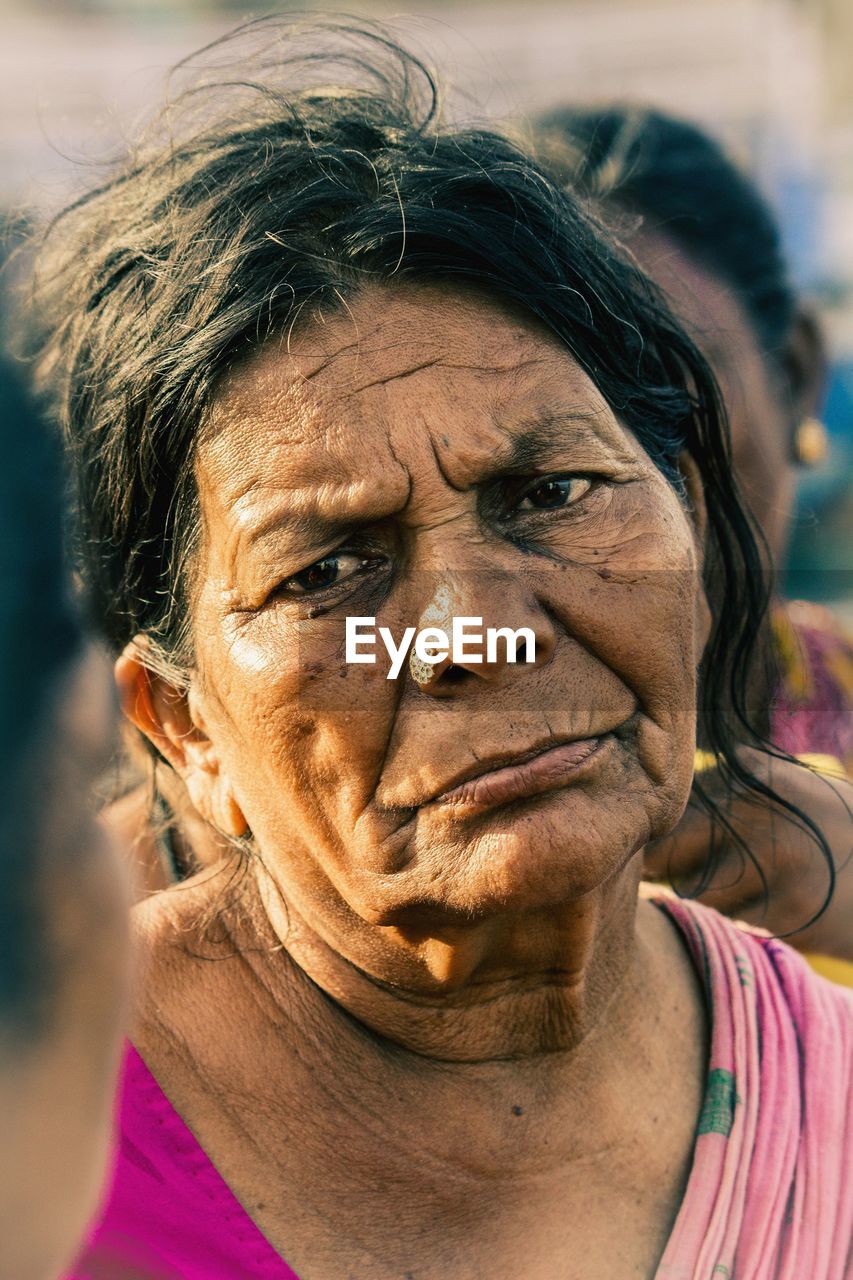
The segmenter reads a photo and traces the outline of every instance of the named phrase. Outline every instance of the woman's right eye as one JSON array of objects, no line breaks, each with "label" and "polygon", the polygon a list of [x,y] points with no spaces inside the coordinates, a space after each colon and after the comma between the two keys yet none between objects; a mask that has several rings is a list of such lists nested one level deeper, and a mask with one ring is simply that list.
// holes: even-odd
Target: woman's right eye
[{"label": "woman's right eye", "polygon": [[281,583],[277,593],[297,598],[312,594],[318,593],[340,584],[375,562],[370,558],[349,552],[335,552],[313,563]]}]

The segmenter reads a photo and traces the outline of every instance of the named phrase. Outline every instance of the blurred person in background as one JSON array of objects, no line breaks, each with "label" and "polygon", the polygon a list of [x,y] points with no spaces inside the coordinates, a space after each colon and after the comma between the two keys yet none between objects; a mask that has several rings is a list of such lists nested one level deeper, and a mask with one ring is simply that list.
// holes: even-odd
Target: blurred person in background
[{"label": "blurred person in background", "polygon": [[[121,1156],[108,1207],[73,1276],[359,1280],[676,1276],[783,1274],[843,1280],[852,1223],[847,1183],[852,1002],[783,945],[741,929],[699,904],[638,901],[643,847],[678,821],[693,783],[697,693],[709,742],[753,793],[764,785],[738,758],[734,711],[765,608],[758,551],[727,465],[724,420],[708,365],[646,279],[529,156],[498,133],[443,123],[432,76],[379,26],[248,26],[251,61],[227,42],[207,51],[201,82],[118,171],[52,223],[38,270],[39,367],[72,451],[83,530],[81,567],[101,630],[113,650],[124,710],[206,825],[231,848],[232,876],[208,868],[136,908],[145,972],[123,1082]],[[451,614],[535,632],[536,654],[410,661],[400,674],[344,660],[345,618],[374,613],[393,630]],[[763,791],[779,822],[799,815],[778,792]]]},{"label": "blurred person in background", "polygon": [[8,366],[0,366],[0,816],[0,1276],[5,1280],[54,1280],[70,1261],[97,1206],[106,1165],[128,978],[128,899],[123,864],[92,812],[92,791],[114,748],[115,698],[108,664],[86,641],[71,603],[63,552],[62,482],[57,447],[32,412]]},{"label": "blurred person in background", "polygon": [[[660,286],[713,367],[726,404],[736,479],[763,534],[772,565],[783,566],[792,522],[797,469],[822,459],[827,437],[818,417],[826,382],[826,360],[818,317],[793,288],[775,221],[761,194],[709,135],[691,123],[637,106],[596,108],[568,107],[550,112],[536,123],[546,150],[555,143],[552,159],[574,188],[590,196],[641,267]],[[822,827],[832,843],[839,878],[831,906],[809,929],[800,929],[820,905],[826,891],[826,870],[809,839],[780,829],[764,810],[744,800],[728,814],[733,830],[715,829],[727,852],[702,897],[718,908],[781,932],[793,930],[795,944],[846,961],[853,961],[853,872],[849,772],[853,764],[853,645],[827,607],[776,598],[770,615],[774,664],[752,693],[752,716],[775,745],[813,767],[819,775],[776,761],[776,780]],[[702,805],[692,803],[675,834],[648,850],[649,875],[672,875],[687,889],[706,862],[711,826]],[[712,757],[699,753],[700,784],[713,793],[721,792]],[[814,962],[838,979],[853,980],[853,968],[816,958]],[[755,860],[743,859],[742,836]]]}]

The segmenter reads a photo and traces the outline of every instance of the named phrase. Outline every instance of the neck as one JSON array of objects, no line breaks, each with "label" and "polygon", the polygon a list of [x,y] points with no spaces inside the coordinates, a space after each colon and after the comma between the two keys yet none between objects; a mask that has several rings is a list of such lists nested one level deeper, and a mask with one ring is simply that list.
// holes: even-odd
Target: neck
[{"label": "neck", "polygon": [[[272,882],[260,872],[258,906],[284,949],[302,972],[357,1024],[395,1048],[441,1062],[478,1063],[562,1053],[578,1048],[595,1028],[624,1025],[631,1016],[635,992],[647,989],[651,951],[640,944],[636,921],[639,859],[628,870],[586,897],[545,910],[496,917],[474,923],[431,921],[412,927],[366,926],[375,935],[361,952],[369,957],[370,967],[353,962],[326,932],[311,924],[288,897],[286,906]],[[281,973],[262,960],[258,976],[273,998]]]},{"label": "neck", "polygon": [[[261,1120],[256,1140],[271,1132],[269,1160],[281,1159],[281,1143],[268,1118],[281,1113],[289,1127],[295,1106],[313,1117],[305,1138],[327,1152],[346,1134],[346,1177],[357,1208],[377,1179],[399,1191],[396,1212],[422,1204],[427,1187],[453,1217],[459,1169],[490,1193],[508,1176],[507,1195],[516,1195],[517,1177],[576,1169],[582,1181],[620,1150],[669,1177],[688,1147],[701,1097],[706,1029],[700,986],[682,940],[666,916],[647,902],[638,906],[632,878],[561,911],[478,926],[475,944],[444,930],[440,945],[453,951],[455,961],[421,985],[381,982],[342,957],[288,905],[287,917],[269,884],[245,883],[229,906],[221,875],[207,875],[191,886],[152,898],[147,924],[170,944],[157,950],[167,968],[149,978],[156,1014],[137,1029],[136,1043],[157,1062],[163,1041],[162,1024],[182,1027],[189,1081],[204,1080],[203,1097],[227,1084],[228,1095],[247,1100],[238,1125],[243,1135],[252,1101]],[[196,934],[194,979],[177,987],[193,991],[189,1007],[169,1005],[170,973],[186,960],[187,934]],[[210,1008],[223,1025],[242,1034],[210,1035]],[[216,939],[205,939],[213,901],[216,905]],[[199,983],[213,984],[200,1001]]]},{"label": "neck", "polygon": [[[256,900],[267,936],[270,921],[292,964],[291,981],[282,981],[282,947],[241,951],[263,991],[268,1020],[276,1028],[297,1023],[293,1037],[309,1063],[337,1061],[342,1069],[322,1086],[333,1094],[338,1126],[350,1111],[357,1130],[365,1110],[394,1118],[382,1141],[384,1177],[392,1166],[402,1186],[411,1175],[411,1150],[428,1151],[440,1175],[461,1164],[491,1185],[508,1170],[534,1172],[578,1164],[624,1142],[648,1123],[652,1140],[661,1141],[658,1126],[675,1105],[686,1132],[693,1125],[701,1094],[706,1029],[698,980],[681,939],[668,919],[649,902],[638,905],[634,878],[550,917],[496,923],[488,934],[495,947],[471,944],[472,953],[483,957],[468,980],[443,993],[406,990],[381,983],[346,962],[290,909],[286,920],[269,889]],[[679,1083],[679,1098],[672,1098],[673,1072]]]}]

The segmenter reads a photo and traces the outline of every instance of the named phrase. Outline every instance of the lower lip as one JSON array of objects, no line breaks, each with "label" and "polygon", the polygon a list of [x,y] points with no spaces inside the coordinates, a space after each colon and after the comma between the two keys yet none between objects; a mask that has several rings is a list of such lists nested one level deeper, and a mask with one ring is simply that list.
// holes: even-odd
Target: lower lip
[{"label": "lower lip", "polygon": [[577,776],[599,753],[608,738],[591,738],[561,745],[546,751],[523,763],[507,766],[467,781],[438,798],[438,804],[471,811],[486,810],[563,787]]}]

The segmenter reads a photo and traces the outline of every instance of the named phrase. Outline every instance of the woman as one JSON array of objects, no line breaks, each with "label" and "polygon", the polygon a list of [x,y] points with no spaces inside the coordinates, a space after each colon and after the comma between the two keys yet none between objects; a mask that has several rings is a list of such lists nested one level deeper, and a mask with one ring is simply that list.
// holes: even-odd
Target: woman
[{"label": "woman", "polygon": [[[635,106],[600,109],[568,108],[552,112],[538,123],[551,158],[573,183],[595,199],[643,269],[660,285],[711,364],[723,393],[731,426],[734,472],[757,520],[773,564],[784,564],[793,513],[796,466],[817,461],[826,436],[817,419],[825,384],[825,357],[817,320],[792,287],[775,222],[762,197],[709,136],[690,123]],[[705,898],[720,909],[793,936],[795,944],[853,962],[853,866],[850,837],[850,788],[845,781],[853,761],[853,649],[828,610],[807,603],[776,601],[771,615],[776,669],[756,700],[771,741],[836,781],[834,788],[806,772],[778,763],[776,783],[820,824],[835,850],[839,876],[832,906],[805,930],[825,892],[825,877],[809,839],[789,833],[780,857],[778,831],[763,811],[743,799],[730,816],[753,850],[754,864],[746,864],[733,839]],[[661,876],[673,871],[690,884],[705,863],[710,831],[705,813],[692,805],[675,835],[650,851],[649,870]],[[703,775],[705,785],[720,797],[722,789],[712,770]],[[831,964],[832,975],[853,978],[853,972]],[[768,904],[762,874],[772,890]]]},{"label": "woman", "polygon": [[127,892],[118,855],[100,831],[90,807],[91,787],[106,764],[112,746],[115,712],[108,664],[86,644],[69,602],[61,544],[61,480],[56,447],[46,436],[5,363],[0,368],[0,683],[0,1113],[3,1118],[0,1163],[0,1275],[18,1280],[52,1280],[71,1262],[97,1205],[105,1172],[127,985]]},{"label": "woman", "polygon": [[[785,1273],[842,1280],[850,1234],[849,1143],[850,1003],[782,945],[750,936],[698,906],[637,903],[643,846],[678,821],[693,779],[697,662],[709,652],[704,729],[715,750],[734,758],[731,706],[743,693],[736,646],[748,651],[761,608],[757,554],[731,483],[718,402],[705,363],[653,294],[564,193],[500,135],[442,125],[428,74],[380,31],[342,29],[331,52],[315,33],[302,61],[276,47],[259,84],[193,96],[187,134],[171,112],[168,136],[61,219],[42,271],[43,365],[78,468],[85,578],[112,647],[124,711],[183,782],[198,813],[240,852],[239,875],[212,869],[146,901],[137,914],[147,970],[124,1077],[120,1163],[105,1217],[73,1276],[316,1277],[649,1276]],[[461,617],[515,636],[486,662],[479,646],[432,664],[416,654],[392,680],[383,664],[345,661],[347,619],[374,619],[396,646],[407,628],[442,638]]]},{"label": "woman", "polygon": [[[711,360],[731,407],[736,476],[750,496],[775,560],[782,558],[790,522],[794,460],[808,462],[821,430],[813,416],[820,398],[824,365],[819,329],[790,286],[775,224],[760,196],[709,138],[694,126],[652,112],[568,109],[545,119],[545,133],[575,139],[570,161],[573,180],[607,199],[641,264],[663,285]],[[783,842],[772,814],[748,792],[733,798],[703,752],[699,785],[726,809],[727,826],[711,822],[698,794],[672,836],[653,844],[646,853],[650,876],[675,876],[682,889],[739,918],[749,918],[811,953],[811,963],[836,980],[853,983],[853,863],[850,846],[851,786],[845,780],[853,727],[850,692],[851,648],[826,610],[796,601],[772,610],[776,652],[784,677],[773,692],[772,724],[767,708],[771,690],[760,684],[760,719],[776,743],[811,765],[812,773],[780,760],[773,762],[773,783],[820,825],[833,852],[838,878],[832,902],[825,910],[828,883],[826,863],[816,855],[811,831],[787,827]],[[179,778],[160,767],[153,796],[149,784],[132,787],[105,815],[123,844],[134,849],[140,895],[161,888],[229,852],[224,842],[198,819]],[[707,884],[707,850],[712,840],[723,846],[715,878]],[[752,767],[766,774],[768,759],[753,755]]]}]

